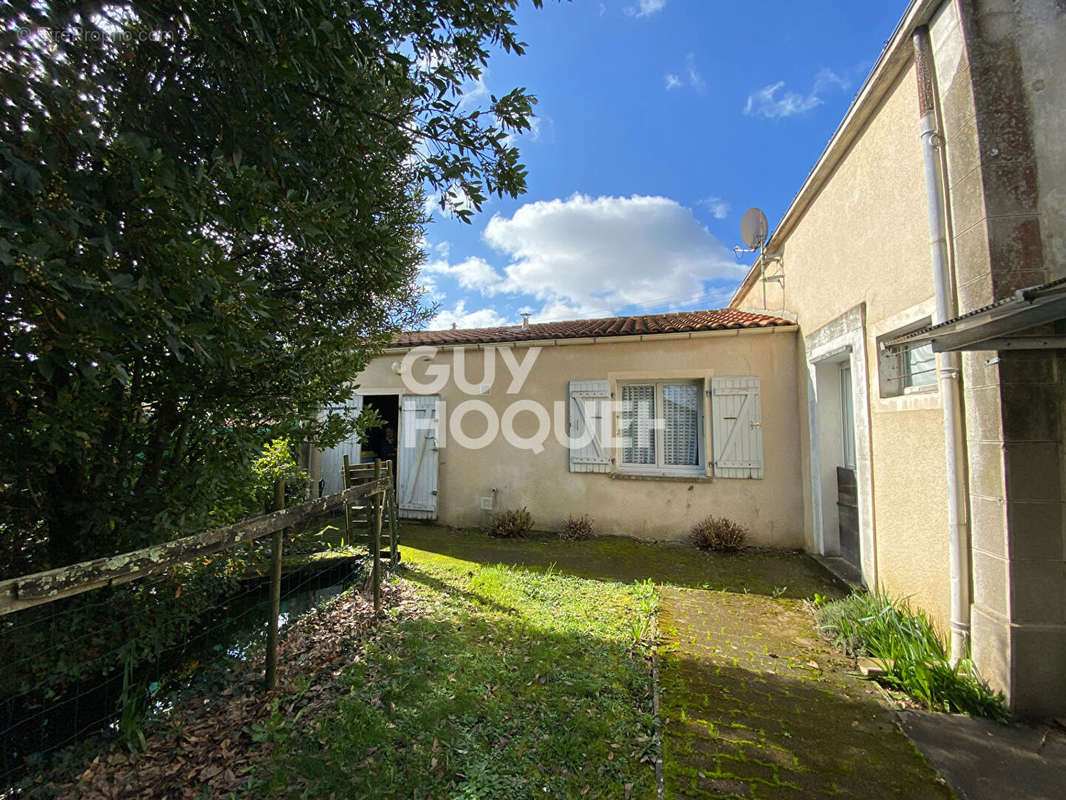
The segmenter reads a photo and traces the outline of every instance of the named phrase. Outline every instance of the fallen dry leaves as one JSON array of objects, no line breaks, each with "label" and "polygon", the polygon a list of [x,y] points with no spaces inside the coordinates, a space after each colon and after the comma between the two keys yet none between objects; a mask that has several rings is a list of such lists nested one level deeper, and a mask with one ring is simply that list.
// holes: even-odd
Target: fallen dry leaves
[{"label": "fallen dry leaves", "polygon": [[[309,724],[317,712],[331,705],[340,689],[336,679],[362,647],[367,632],[376,625],[372,604],[358,593],[341,596],[323,612],[306,615],[287,629],[280,640],[277,688],[269,693],[262,688],[262,662],[249,662],[225,690],[207,695],[193,695],[171,711],[165,722],[153,724],[146,730],[146,749],[135,757],[117,745],[94,759],[75,779],[65,782],[41,779],[31,794],[88,800],[110,800],[118,798],[190,798],[221,795],[241,789],[252,770],[269,755],[273,743],[254,741],[250,729],[270,716],[275,703],[286,720],[294,720],[299,713],[301,725]],[[413,596],[395,584],[383,586],[383,604],[394,613],[409,617],[419,612]]]}]

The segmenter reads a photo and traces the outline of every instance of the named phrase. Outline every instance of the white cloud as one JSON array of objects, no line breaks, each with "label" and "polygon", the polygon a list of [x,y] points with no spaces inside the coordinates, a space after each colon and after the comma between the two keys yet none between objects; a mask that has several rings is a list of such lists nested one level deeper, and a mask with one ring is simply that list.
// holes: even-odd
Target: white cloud
[{"label": "white cloud", "polygon": [[530,319],[531,323],[576,320],[612,316],[614,312],[606,306],[600,305],[589,305],[577,304],[558,299],[546,302],[539,310],[530,309],[532,313]]},{"label": "white cloud", "polygon": [[831,88],[847,89],[850,83],[830,69],[824,68],[816,74],[811,90],[805,94],[789,91],[779,94],[786,84],[782,81],[771,84],[749,95],[744,110],[745,115],[762,117],[768,119],[783,118],[807,112],[823,103],[822,95]]},{"label": "white cloud", "polygon": [[686,85],[701,93],[706,89],[706,82],[696,66],[695,54],[690,52],[685,57],[684,79],[679,73],[666,73],[665,78],[665,90],[679,89]]},{"label": "white cloud", "polygon": [[[504,136],[503,143],[507,146],[512,146],[524,139],[532,142],[536,142],[540,141],[543,124],[543,118],[534,115],[529,118],[529,129],[519,133],[511,131]],[[549,125],[553,125],[553,121],[549,118]]]},{"label": "white cloud", "polygon": [[491,97],[491,92],[485,81],[485,74],[483,73],[475,80],[467,81],[461,88],[461,96],[458,103],[458,111],[466,111],[472,109]]},{"label": "white cloud", "polygon": [[[430,217],[435,213],[439,213],[441,217],[456,218],[455,210],[474,210],[473,204],[466,192],[459,186],[455,185],[449,188],[442,194],[430,194],[426,196],[423,205],[423,210],[426,216]],[[492,201],[490,197],[483,205],[483,209]],[[447,205],[443,204],[446,198]]]},{"label": "white cloud", "polygon": [[745,115],[759,116],[769,119],[786,117],[805,112],[811,110],[823,101],[815,94],[802,95],[794,92],[787,92],[778,98],[777,94],[785,85],[785,81],[779,81],[751,94],[748,98],[744,111]]},{"label": "white cloud", "polygon": [[533,116],[529,117],[530,129],[525,135],[535,142],[540,140],[542,125],[542,119],[537,116]]},{"label": "white cloud", "polygon": [[637,7],[627,7],[624,12],[629,16],[633,16],[638,18],[650,16],[661,11],[666,4],[666,0],[638,0]]},{"label": "white cloud", "polygon": [[437,260],[431,261],[423,266],[423,273],[438,274],[454,278],[464,289],[475,289],[487,294],[494,293],[496,287],[502,280],[500,274],[489,264],[484,259],[477,257],[472,257],[453,265],[446,260]]},{"label": "white cloud", "polygon": [[711,214],[716,219],[725,219],[729,214],[731,207],[730,203],[717,196],[709,196],[700,201],[700,205],[704,206]]},{"label": "white cloud", "polygon": [[458,328],[480,328],[499,327],[507,324],[507,320],[494,309],[486,308],[468,311],[464,300],[460,300],[453,309],[442,309],[435,317],[431,319],[428,325],[428,330],[440,330],[449,329],[454,325]]},{"label": "white cloud", "polygon": [[827,68],[823,68],[816,74],[814,86],[814,92],[819,93],[834,86],[842,90],[848,89],[852,83],[849,80],[837,74],[832,70]]},{"label": "white cloud", "polygon": [[693,53],[688,53],[686,57],[686,70],[690,86],[701,92],[706,88],[706,84],[702,76],[695,67],[695,57]]},{"label": "white cloud", "polygon": [[528,294],[545,303],[542,313],[556,318],[608,314],[628,306],[691,307],[696,297],[703,297],[706,281],[739,279],[745,268],[736,264],[730,252],[696,220],[691,211],[670,198],[647,196],[593,198],[578,193],[567,199],[532,203],[520,207],[511,218],[494,216],[486,227],[484,237],[490,245],[511,257],[503,284],[493,291]]}]

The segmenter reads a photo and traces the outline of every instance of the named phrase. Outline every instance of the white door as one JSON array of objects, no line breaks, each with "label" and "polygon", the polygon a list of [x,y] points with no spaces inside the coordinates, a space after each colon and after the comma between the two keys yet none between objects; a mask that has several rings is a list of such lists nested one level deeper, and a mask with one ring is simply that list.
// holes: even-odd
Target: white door
[{"label": "white door", "polygon": [[437,435],[439,420],[437,396],[404,396],[402,400],[399,433],[397,491],[400,517],[416,519],[436,519],[437,511],[438,450],[437,445]]},{"label": "white door", "polygon": [[[361,443],[353,432],[349,437],[328,450],[323,451],[321,465],[321,476],[324,481],[323,494],[331,494],[342,491],[343,487],[342,473],[344,455],[348,456],[351,463],[355,464],[360,463],[361,453]],[[363,398],[359,395],[353,395],[348,405],[326,409],[330,412],[342,412],[347,410],[352,419],[361,413],[363,405]]]}]

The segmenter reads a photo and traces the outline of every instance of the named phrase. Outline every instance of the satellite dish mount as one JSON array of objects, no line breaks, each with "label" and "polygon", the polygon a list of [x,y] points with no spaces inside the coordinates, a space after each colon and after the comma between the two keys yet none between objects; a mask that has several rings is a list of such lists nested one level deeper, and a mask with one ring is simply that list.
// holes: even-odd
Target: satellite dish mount
[{"label": "satellite dish mount", "polygon": [[[758,208],[750,208],[743,216],[741,222],[741,236],[747,247],[743,248],[737,246],[733,247],[734,254],[747,253],[758,253],[757,263],[759,264],[763,289],[763,309],[767,307],[766,290],[766,283],[772,281],[783,285],[784,275],[780,267],[781,255],[765,253],[765,245],[769,237],[768,221],[764,212]],[[766,263],[778,263],[778,271],[770,276],[766,274]]]}]

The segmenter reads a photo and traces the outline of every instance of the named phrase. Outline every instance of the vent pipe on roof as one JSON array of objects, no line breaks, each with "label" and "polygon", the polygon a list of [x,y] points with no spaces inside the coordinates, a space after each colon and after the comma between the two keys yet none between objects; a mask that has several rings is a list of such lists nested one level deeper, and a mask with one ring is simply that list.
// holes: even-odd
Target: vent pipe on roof
[{"label": "vent pipe on roof", "polygon": [[[970,550],[965,434],[963,428],[960,359],[958,352],[937,352],[937,366],[943,413],[948,491],[947,504],[949,537],[951,662],[956,662],[969,656],[971,603]],[[956,315],[957,309],[953,277],[948,252],[948,218],[940,133],[933,55],[929,29],[923,25],[914,31],[912,37],[918,86],[921,140],[925,169],[931,252],[936,303],[933,324],[944,322]]]}]

